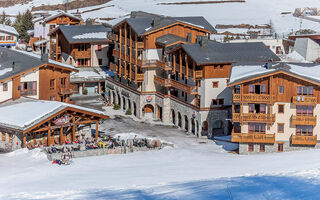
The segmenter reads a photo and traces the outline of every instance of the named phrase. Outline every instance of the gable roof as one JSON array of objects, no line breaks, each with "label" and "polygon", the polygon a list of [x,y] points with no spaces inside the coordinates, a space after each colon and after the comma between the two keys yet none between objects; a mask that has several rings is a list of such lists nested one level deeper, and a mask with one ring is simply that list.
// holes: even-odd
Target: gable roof
[{"label": "gable roof", "polygon": [[181,37],[176,35],[171,34],[168,34],[161,36],[157,38],[156,37],[156,42],[161,45],[165,46],[174,44],[178,42],[186,42],[186,38]]},{"label": "gable roof", "polygon": [[220,63],[250,62],[268,62],[269,60],[276,61],[280,61],[280,58],[277,56],[268,48],[261,42],[251,43],[221,43],[209,40],[207,40],[207,45],[193,44],[181,44],[181,48],[183,48],[186,53],[199,65],[207,64]]},{"label": "gable roof", "polygon": [[102,25],[82,25],[80,26],[59,26],[50,32],[48,35],[51,35],[57,31],[60,30],[70,44],[73,43],[93,43],[95,42],[106,43],[108,42],[107,37],[108,33],[111,32],[111,28],[106,27]]},{"label": "gable roof", "polygon": [[3,32],[11,34],[17,36],[19,36],[19,34],[14,27],[5,25],[4,24],[0,24],[0,32]]},{"label": "gable roof", "polygon": [[46,22],[50,21],[61,16],[67,16],[71,18],[76,19],[80,21],[82,21],[82,19],[71,14],[63,12],[59,12],[57,13],[52,15],[44,19],[45,23]]},{"label": "gable roof", "polygon": [[[47,119],[65,110],[71,110],[76,111],[83,112],[103,118],[109,118],[108,116],[104,115],[104,113],[100,111],[62,102],[52,101],[36,100],[23,98],[18,102],[14,102],[10,105],[0,106],[0,113],[3,113],[0,116],[0,127],[5,127],[21,131],[25,131],[37,124],[38,124]],[[18,113],[28,113],[28,115],[22,115]]]},{"label": "gable roof", "polygon": [[198,27],[198,28],[206,30],[211,33],[216,33],[216,31],[213,27],[205,18],[201,16],[179,17],[171,17],[158,15],[149,13],[140,12],[136,12],[133,14],[131,14],[131,18],[127,18],[123,20],[114,26],[115,27],[120,24],[126,22],[130,25],[133,30],[140,36],[151,32],[167,26],[172,25],[176,23],[181,23],[192,26]]},{"label": "gable roof", "polygon": [[[54,66],[57,66],[70,71],[77,71],[76,68],[75,68],[70,65],[64,64],[50,59],[47,61],[41,60],[41,55],[38,55],[30,52],[14,50],[6,48],[0,48],[0,81],[30,70],[34,69],[41,66],[45,64],[50,64]],[[14,64],[14,68],[13,70],[13,66]]]},{"label": "gable roof", "polygon": [[235,65],[232,67],[229,81],[228,85],[231,86],[252,80],[258,79],[267,76],[274,74],[282,73],[286,74],[306,80],[315,84],[320,85],[320,64],[304,63],[279,63],[274,65],[270,67],[266,67],[266,64],[261,63],[259,64],[246,64],[248,65],[243,64]]}]

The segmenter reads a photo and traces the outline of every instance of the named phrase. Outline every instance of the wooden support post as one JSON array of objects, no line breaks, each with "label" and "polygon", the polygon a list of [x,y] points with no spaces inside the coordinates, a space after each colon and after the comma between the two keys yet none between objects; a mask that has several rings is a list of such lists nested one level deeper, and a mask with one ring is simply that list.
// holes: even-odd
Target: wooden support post
[{"label": "wooden support post", "polygon": [[56,61],[58,61],[58,57],[57,53],[58,49],[58,32],[56,32]]},{"label": "wooden support post", "polygon": [[125,38],[124,36],[125,42],[124,40],[125,44],[124,55],[125,56],[124,61],[125,59],[124,63],[125,67],[124,65],[124,75],[126,79],[127,77],[127,24],[125,24],[124,30]]},{"label": "wooden support post", "polygon": [[99,126],[99,122],[97,120],[96,123],[96,128],[95,135],[95,139],[98,139],[98,135],[99,129],[98,131]]},{"label": "wooden support post", "polygon": [[180,73],[179,73],[181,77],[182,73],[182,54],[180,49],[179,51],[179,55],[180,69]]},{"label": "wooden support post", "polygon": [[185,58],[186,68],[186,79],[188,79],[189,75],[189,68],[188,61],[188,57],[186,54]]},{"label": "wooden support post", "polygon": [[173,71],[175,74],[176,68],[176,53],[174,53],[173,56]]},{"label": "wooden support post", "polygon": [[26,135],[27,134],[23,133],[23,140],[22,147],[25,148],[26,148]]},{"label": "wooden support post", "polygon": [[129,80],[132,81],[132,30],[130,26],[130,34],[129,32],[130,36],[130,44],[129,44],[130,46],[129,51],[130,49],[129,56],[129,66],[130,64],[129,73]]},{"label": "wooden support post", "polygon": [[[138,70],[137,66],[138,58],[138,54],[137,41],[138,39],[136,33],[135,36],[135,76],[137,74],[137,70]],[[135,77],[134,78],[135,80]]]},{"label": "wooden support post", "polygon": [[[51,129],[49,129],[47,135],[47,144],[48,142],[47,146],[51,146]],[[49,126],[50,128],[50,123]]]},{"label": "wooden support post", "polygon": [[[74,124],[72,127],[72,142],[76,141],[75,140],[76,134],[76,128]],[[75,123],[75,118],[73,115],[73,118],[72,122]]]},{"label": "wooden support post", "polygon": [[61,126],[60,131],[60,145],[64,144],[63,143],[63,128]]},{"label": "wooden support post", "polygon": [[119,30],[119,75],[121,78],[122,74],[121,74],[122,72],[122,65],[121,61],[122,53],[122,28],[120,25]]}]

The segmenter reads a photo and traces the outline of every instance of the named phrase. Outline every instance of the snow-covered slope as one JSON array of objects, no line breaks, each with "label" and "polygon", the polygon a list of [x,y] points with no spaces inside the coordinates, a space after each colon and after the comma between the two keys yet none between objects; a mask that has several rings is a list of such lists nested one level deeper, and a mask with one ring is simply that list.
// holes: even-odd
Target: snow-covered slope
[{"label": "snow-covered slope", "polygon": [[[310,7],[320,7],[320,1],[314,0],[248,0],[244,3],[203,4],[179,5],[159,5],[162,3],[188,1],[196,1],[194,0],[134,0],[113,0],[105,4],[97,6],[80,9],[78,10],[83,13],[83,19],[90,18],[104,19],[107,18],[116,18],[127,15],[132,11],[142,10],[143,11],[156,13],[165,15],[178,16],[204,16],[212,25],[221,24],[266,24],[271,20],[275,28],[276,32],[280,34],[284,33],[288,33],[293,30],[304,29],[313,29],[320,32],[320,24],[316,22],[296,18],[291,15],[282,15],[281,12],[294,12],[295,8]],[[44,4],[58,4],[63,2],[65,0],[58,0],[54,1],[48,0],[33,0],[31,3],[23,5],[18,5],[4,9],[9,14],[16,14],[34,6],[38,6]],[[0,8],[1,13],[4,8]]]}]

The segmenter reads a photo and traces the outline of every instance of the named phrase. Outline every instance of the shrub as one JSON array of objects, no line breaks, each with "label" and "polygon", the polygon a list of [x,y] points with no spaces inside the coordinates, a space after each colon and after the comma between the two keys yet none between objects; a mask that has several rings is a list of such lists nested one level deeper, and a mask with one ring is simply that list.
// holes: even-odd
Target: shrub
[{"label": "shrub", "polygon": [[113,108],[115,110],[120,110],[120,105],[116,104],[115,104]]},{"label": "shrub", "polygon": [[88,93],[88,91],[86,87],[83,91],[83,95],[87,95]]},{"label": "shrub", "polygon": [[132,113],[131,109],[130,109],[126,110],[125,116],[126,115],[132,115]]}]

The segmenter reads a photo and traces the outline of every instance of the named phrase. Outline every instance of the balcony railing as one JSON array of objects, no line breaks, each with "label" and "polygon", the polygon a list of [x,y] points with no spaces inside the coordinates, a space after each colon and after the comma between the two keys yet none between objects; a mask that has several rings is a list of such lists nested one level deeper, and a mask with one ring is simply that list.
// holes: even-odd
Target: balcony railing
[{"label": "balcony railing", "polygon": [[78,87],[75,85],[71,85],[67,86],[59,86],[58,89],[58,93],[61,95],[69,95],[73,94],[78,93]]},{"label": "balcony railing", "polygon": [[142,68],[152,68],[157,67],[157,61],[159,60],[154,59],[152,60],[146,60],[142,61]]},{"label": "balcony railing", "polygon": [[268,94],[243,94],[241,97],[241,94],[233,94],[233,101],[236,102],[240,102],[261,103],[265,103],[274,102],[276,97]]},{"label": "balcony railing", "polygon": [[138,49],[143,49],[144,47],[144,42],[137,42],[136,44]]},{"label": "balcony railing", "polygon": [[159,84],[165,87],[171,87],[171,80],[169,79],[165,79],[158,76],[154,76],[154,81]]},{"label": "balcony railing", "polygon": [[264,134],[246,133],[232,133],[232,137],[231,140],[232,142],[247,143],[271,143],[269,144],[275,143],[275,134]]},{"label": "balcony railing", "polygon": [[317,116],[297,116],[293,115],[292,118],[292,124],[295,125],[310,125],[315,126],[317,123]]},{"label": "balcony railing", "polygon": [[203,78],[203,71],[201,70],[196,70],[195,73],[195,78],[198,79],[199,79]]},{"label": "balcony railing", "polygon": [[135,74],[135,81],[138,82],[143,82],[144,80],[144,74],[140,74],[139,73]]},{"label": "balcony railing", "polygon": [[317,136],[304,136],[292,135],[291,140],[291,144],[296,145],[308,145],[315,146],[317,143]]},{"label": "balcony railing", "polygon": [[316,105],[317,103],[317,97],[305,96],[296,96],[292,97],[292,103],[298,105]]},{"label": "balcony railing", "polygon": [[170,62],[165,62],[167,63],[163,62],[162,62],[158,60],[156,62],[157,67],[159,67],[165,70],[172,70],[172,66]]},{"label": "balcony railing", "polygon": [[275,121],[275,114],[256,113],[241,113],[243,114],[237,113],[233,113],[233,121],[240,122],[245,122],[260,123],[264,123],[273,124]]},{"label": "balcony railing", "polygon": [[[113,56],[120,57],[120,51],[115,49],[113,51]],[[121,57],[124,58],[124,54],[122,53],[121,52]]]},{"label": "balcony railing", "polygon": [[154,81],[158,83],[159,84],[163,85],[165,87],[171,87],[179,89],[192,95],[194,95],[198,94],[198,87],[196,86],[188,86],[179,82],[176,81],[172,79],[166,79],[156,76],[155,75]]}]

